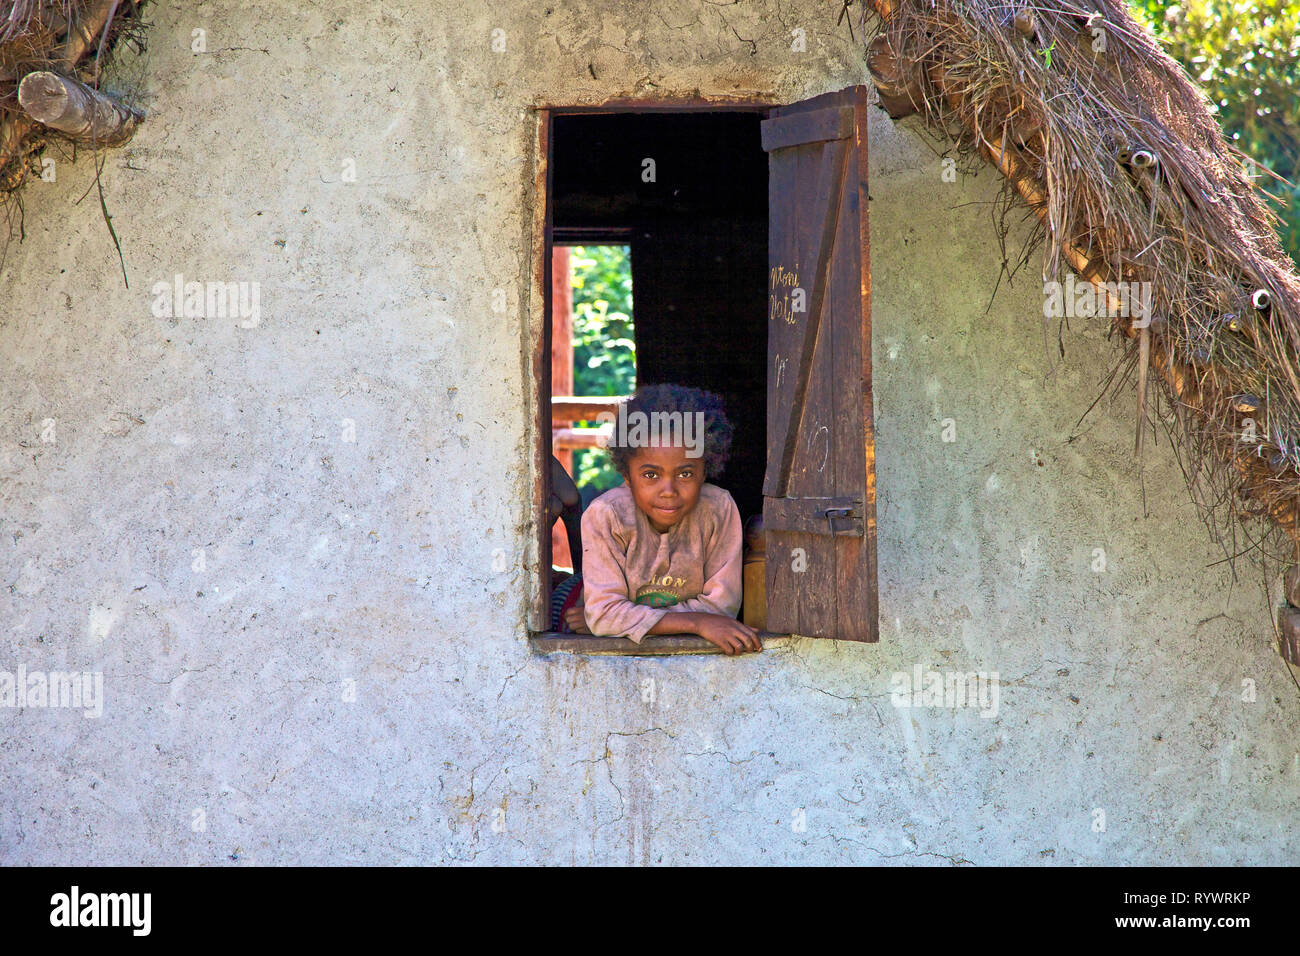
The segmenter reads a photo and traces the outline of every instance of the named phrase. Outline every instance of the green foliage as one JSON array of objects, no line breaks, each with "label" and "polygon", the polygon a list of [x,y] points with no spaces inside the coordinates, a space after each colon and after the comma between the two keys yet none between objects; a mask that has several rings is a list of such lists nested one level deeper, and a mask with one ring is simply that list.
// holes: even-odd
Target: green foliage
[{"label": "green foliage", "polygon": [[590,499],[624,482],[623,478],[613,467],[604,449],[580,449],[574,451],[573,457],[575,474],[574,480],[585,503],[589,503]]},{"label": "green foliage", "polygon": [[1300,58],[1300,3],[1295,0],[1257,0],[1251,3],[1228,0],[1129,0],[1135,15],[1149,26],[1171,56],[1178,60],[1209,97],[1222,127],[1235,146],[1260,165],[1264,166],[1298,186],[1289,188],[1261,171],[1255,181],[1264,189],[1288,201],[1286,207],[1265,198],[1283,220],[1279,230],[1284,249],[1295,259],[1300,259],[1300,77],[1296,65]]},{"label": "green foliage", "polygon": [[[573,301],[574,389],[578,396],[610,396],[630,394],[636,387],[636,365],[632,303],[632,279],[629,246],[573,246],[570,254]],[[576,451],[574,455],[574,478],[579,488],[590,485],[599,493],[622,482],[621,477],[612,467],[602,449]]]}]

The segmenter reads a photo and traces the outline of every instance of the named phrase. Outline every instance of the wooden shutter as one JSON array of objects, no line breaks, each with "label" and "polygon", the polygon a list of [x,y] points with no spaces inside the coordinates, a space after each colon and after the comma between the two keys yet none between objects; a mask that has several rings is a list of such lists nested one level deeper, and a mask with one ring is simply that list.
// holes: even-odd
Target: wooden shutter
[{"label": "wooden shutter", "polygon": [[869,642],[878,641],[874,453],[872,397],[867,198],[866,87],[857,86],[772,110],[762,127],[762,145],[769,155],[769,195],[768,448],[763,490],[766,543],[767,629],[777,632]]}]

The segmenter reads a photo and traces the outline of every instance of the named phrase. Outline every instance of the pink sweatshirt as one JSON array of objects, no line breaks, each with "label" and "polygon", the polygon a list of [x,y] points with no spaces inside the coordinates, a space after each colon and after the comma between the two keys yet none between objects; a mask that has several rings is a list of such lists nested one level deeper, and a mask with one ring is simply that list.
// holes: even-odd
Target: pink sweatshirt
[{"label": "pink sweatshirt", "polygon": [[705,482],[696,506],[666,533],[658,533],[637,506],[627,485],[616,486],[592,501],[582,517],[583,565],[583,596],[586,623],[594,635],[625,636],[637,643],[669,610],[717,613],[734,618],[742,604],[742,526],[737,506],[727,490]]}]

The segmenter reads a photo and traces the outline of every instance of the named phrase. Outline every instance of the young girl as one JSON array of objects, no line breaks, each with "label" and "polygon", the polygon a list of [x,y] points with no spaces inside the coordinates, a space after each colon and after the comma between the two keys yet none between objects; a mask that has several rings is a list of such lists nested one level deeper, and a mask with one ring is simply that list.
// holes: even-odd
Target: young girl
[{"label": "young girl", "polygon": [[627,637],[638,644],[646,634],[697,634],[729,654],[762,650],[756,631],[735,619],[741,604],[742,568],[742,529],[738,508],[729,493],[705,480],[723,469],[733,432],[716,394],[675,385],[643,386],[620,407],[620,420],[606,450],[627,484],[610,489],[592,502],[581,520],[583,555],[582,604],[565,612],[565,622],[577,632]]}]

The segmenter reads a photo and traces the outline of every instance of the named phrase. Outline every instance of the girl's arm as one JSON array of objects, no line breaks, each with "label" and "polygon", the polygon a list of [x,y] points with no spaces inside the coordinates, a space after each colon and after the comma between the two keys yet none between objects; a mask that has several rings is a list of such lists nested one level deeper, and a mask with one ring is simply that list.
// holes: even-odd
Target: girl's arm
[{"label": "girl's arm", "polygon": [[636,604],[628,598],[629,588],[623,568],[623,555],[614,536],[617,519],[613,510],[597,498],[583,515],[581,524],[583,547],[583,599],[585,620],[593,635],[626,636],[637,644],[665,614],[667,610]]},{"label": "girl's arm", "polygon": [[718,614],[734,619],[742,604],[743,560],[743,530],[738,509],[731,496],[727,495],[720,521],[716,523],[707,545],[704,563],[704,583],[700,595],[679,602],[669,608],[669,612],[700,612]]},{"label": "girl's arm", "polygon": [[684,611],[666,614],[647,632],[653,634],[694,634],[704,638],[717,646],[729,655],[751,651],[759,652],[763,649],[757,631],[740,621],[710,612],[697,612]]}]

